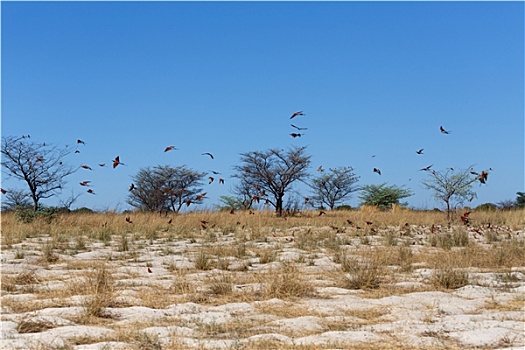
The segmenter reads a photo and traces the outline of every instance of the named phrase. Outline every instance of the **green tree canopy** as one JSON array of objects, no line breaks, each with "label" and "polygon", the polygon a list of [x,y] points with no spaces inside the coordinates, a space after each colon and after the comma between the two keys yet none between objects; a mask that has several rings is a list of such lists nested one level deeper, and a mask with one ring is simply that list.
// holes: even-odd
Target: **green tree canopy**
[{"label": "green tree canopy", "polygon": [[389,186],[385,183],[378,185],[366,185],[361,188],[361,194],[358,196],[361,201],[361,205],[369,205],[376,206],[382,210],[386,210],[391,209],[393,204],[404,205],[403,203],[399,203],[401,199],[409,197],[414,194],[408,189],[394,185]]}]

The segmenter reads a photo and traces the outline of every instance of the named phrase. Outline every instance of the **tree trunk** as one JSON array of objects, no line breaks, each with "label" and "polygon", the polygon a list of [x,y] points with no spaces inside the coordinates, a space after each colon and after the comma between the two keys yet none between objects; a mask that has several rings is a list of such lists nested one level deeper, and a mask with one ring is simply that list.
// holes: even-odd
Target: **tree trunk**
[{"label": "tree trunk", "polygon": [[279,217],[282,216],[283,204],[283,199],[282,201],[283,195],[279,195],[276,199],[276,210],[277,214]]}]

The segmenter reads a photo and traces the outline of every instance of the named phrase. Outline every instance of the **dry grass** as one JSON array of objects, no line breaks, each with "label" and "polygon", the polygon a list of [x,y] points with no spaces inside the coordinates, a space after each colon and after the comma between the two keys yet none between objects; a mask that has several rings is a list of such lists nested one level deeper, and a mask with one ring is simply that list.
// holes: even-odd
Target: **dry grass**
[{"label": "dry grass", "polygon": [[[11,213],[2,213],[2,248],[21,265],[16,273],[2,273],[2,294],[34,293],[35,300],[24,303],[7,300],[2,304],[17,312],[33,311],[46,307],[71,306],[70,297],[79,296],[83,312],[75,322],[94,325],[108,323],[106,308],[128,306],[118,298],[124,289],[140,300],[142,306],[159,309],[180,303],[192,302],[204,305],[222,305],[226,303],[262,301],[277,298],[285,301],[277,306],[257,306],[258,312],[281,317],[311,316],[313,312],[299,302],[303,298],[320,298],[317,289],[319,285],[344,287],[364,298],[378,298],[417,291],[454,289],[472,283],[468,271],[472,268],[499,273],[500,284],[511,286],[516,282],[510,268],[522,267],[525,260],[525,244],[523,238],[510,230],[525,230],[525,210],[500,212],[472,212],[471,227],[462,226],[458,216],[449,228],[445,214],[433,211],[419,212],[397,208],[390,212],[380,212],[371,207],[358,211],[331,211],[320,217],[317,211],[296,212],[293,216],[277,217],[270,212],[201,212],[170,216],[142,213],[128,214],[132,223],[126,222],[124,214],[60,214],[50,223],[40,220],[27,224],[17,222]],[[196,328],[204,338],[246,337],[258,333],[252,329],[258,322],[235,321],[228,324],[200,324]],[[330,321],[322,324],[324,330],[346,330],[383,322],[388,310],[368,309],[350,311],[344,316],[353,321],[345,322]],[[171,344],[161,343],[158,338],[138,331],[138,324],[115,337],[132,345],[136,349],[184,349],[183,343],[174,335]],[[81,252],[90,252],[96,244],[111,252],[106,259],[84,261],[69,258]],[[487,303],[486,309],[506,311],[521,311],[523,306],[523,297],[508,301]],[[277,341],[262,340],[235,345],[240,349],[291,348]],[[397,342],[393,336],[391,343],[358,345],[358,349],[420,349]],[[45,322],[19,322],[18,329],[20,333],[40,332],[53,327]],[[159,272],[159,263],[150,256],[162,257],[163,275],[148,274],[146,267]],[[431,277],[426,279],[418,277],[418,268],[432,269]],[[315,275],[319,258],[334,264],[320,267],[322,276]],[[64,283],[64,288],[47,290],[46,283]],[[325,349],[330,346],[296,346],[292,349]],[[414,286],[398,287],[395,282],[418,281]],[[182,241],[188,242],[183,251],[179,249]],[[165,324],[177,324],[177,320],[169,319]],[[474,239],[473,229],[478,229],[478,239]],[[64,275],[54,274],[55,270],[66,271]],[[283,261],[286,254],[292,254],[293,258]],[[436,233],[430,234],[433,225]],[[439,348],[455,348],[447,345]]]}]

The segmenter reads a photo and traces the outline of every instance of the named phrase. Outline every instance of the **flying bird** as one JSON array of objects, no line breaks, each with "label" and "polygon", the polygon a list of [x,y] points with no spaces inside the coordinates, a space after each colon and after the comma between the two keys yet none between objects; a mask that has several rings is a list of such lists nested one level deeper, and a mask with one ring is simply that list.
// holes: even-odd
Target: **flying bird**
[{"label": "flying bird", "polygon": [[305,130],[309,129],[307,128],[299,127],[295,125],[291,124],[292,127],[300,131]]},{"label": "flying bird", "polygon": [[164,152],[167,152],[173,150],[178,150],[174,147],[176,146],[169,146],[165,148]]},{"label": "flying bird", "polygon": [[209,179],[209,184],[211,184],[214,180],[214,178],[210,176]]},{"label": "flying bird", "polygon": [[224,179],[222,178],[219,179],[219,184],[224,184]]},{"label": "flying bird", "polygon": [[152,273],[152,270],[148,267],[147,269],[148,273]]},{"label": "flying bird", "polygon": [[113,168],[116,168],[119,164],[123,164],[120,161],[119,156],[115,156],[117,157],[113,160]]},{"label": "flying bird", "polygon": [[207,152],[200,154],[203,155],[207,155],[211,157],[211,159],[214,159],[214,157],[211,153]]},{"label": "flying bird", "polygon": [[92,189],[88,189],[87,192],[87,193],[94,194],[95,194],[93,190]]},{"label": "flying bird", "polygon": [[479,183],[485,184],[488,177],[488,172],[482,171],[478,178],[478,180],[481,182]]},{"label": "flying bird", "polygon": [[79,139],[77,139],[77,144],[84,144],[85,146],[85,142],[83,140]]},{"label": "flying bird", "polygon": [[376,168],[373,168],[373,172],[378,173],[380,176],[381,174],[381,173],[380,169]]},{"label": "flying bird", "polygon": [[0,189],[0,190],[2,194],[6,194],[7,192],[5,189],[1,188]]},{"label": "flying bird", "polygon": [[204,198],[204,197],[207,193],[205,192],[201,194],[199,194],[196,198],[197,202],[198,201]]},{"label": "flying bird", "polygon": [[293,138],[300,137],[305,134],[296,133],[292,133],[290,134]]},{"label": "flying bird", "polygon": [[105,167],[105,163],[99,163],[98,165],[101,167]]},{"label": "flying bird", "polygon": [[218,175],[222,173],[215,171],[211,171],[214,175]]},{"label": "flying bird", "polygon": [[129,186],[129,191],[131,191],[136,188],[135,187],[134,183],[131,183],[130,188]]},{"label": "flying bird", "polygon": [[129,224],[133,223],[129,216],[126,216],[125,218],[126,222],[131,223]]},{"label": "flying bird", "polygon": [[451,132],[446,130],[441,126],[440,127],[440,132],[443,134],[448,134]]},{"label": "flying bird", "polygon": [[87,165],[81,165],[81,169],[82,168],[89,170],[92,170],[92,168]]},{"label": "flying bird", "polygon": [[298,112],[294,112],[290,118],[291,119],[295,118],[297,116],[304,116],[304,115],[303,111],[296,111]]},{"label": "flying bird", "polygon": [[428,171],[433,165],[434,164],[427,166],[419,170],[422,171]]},{"label": "flying bird", "polygon": [[38,163],[39,162],[43,162],[44,160],[44,158],[40,156],[40,157],[37,158],[36,162]]},{"label": "flying bird", "polygon": [[317,169],[318,172],[323,172],[324,170],[321,164]]},{"label": "flying bird", "polygon": [[83,181],[79,183],[81,184],[79,185],[84,186],[89,186],[89,183],[92,181]]},{"label": "flying bird", "polygon": [[80,151],[79,150],[75,150],[74,154],[75,153],[80,153]]},{"label": "flying bird", "polygon": [[423,149],[419,149],[418,151],[415,152],[418,154],[423,154],[423,150],[425,149],[421,148]]}]

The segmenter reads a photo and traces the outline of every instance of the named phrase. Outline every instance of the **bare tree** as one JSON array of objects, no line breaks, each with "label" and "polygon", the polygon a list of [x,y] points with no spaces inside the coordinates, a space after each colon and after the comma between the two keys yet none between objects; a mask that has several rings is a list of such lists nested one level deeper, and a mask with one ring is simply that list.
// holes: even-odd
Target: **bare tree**
[{"label": "bare tree", "polygon": [[304,181],[308,176],[306,170],[310,164],[310,158],[312,157],[305,154],[306,147],[294,147],[287,151],[276,149],[270,149],[266,151],[254,151],[241,154],[241,164],[233,167],[238,172],[232,176],[238,178],[246,184],[252,187],[258,191],[255,198],[257,201],[261,197],[268,196],[265,200],[274,207],[278,215],[282,215],[283,207],[283,198],[288,188],[296,181]]},{"label": "bare tree", "polygon": [[252,208],[254,201],[267,200],[267,195],[261,196],[261,192],[259,189],[258,185],[255,185],[249,182],[248,179],[241,178],[239,182],[233,186],[232,193],[237,195],[238,200],[240,207],[239,209],[247,210]]},{"label": "bare tree", "polygon": [[22,207],[26,208],[31,206],[31,202],[29,193],[23,190],[19,189],[9,189],[6,193],[4,198],[2,201],[2,210],[9,211],[7,210],[12,210],[18,207]]},{"label": "bare tree", "polygon": [[476,197],[476,193],[473,190],[473,183],[479,180],[479,176],[473,177],[471,171],[471,167],[464,170],[459,170],[456,172],[450,168],[440,171],[430,170],[428,173],[430,178],[422,181],[423,186],[427,189],[434,191],[435,198],[444,202],[445,202],[447,211],[447,219],[450,220],[451,212],[455,205],[462,204],[469,199],[471,200]]},{"label": "bare tree", "polygon": [[170,211],[179,212],[183,205],[200,204],[203,202],[204,196],[200,196],[202,193],[202,180],[206,173],[195,171],[183,166],[173,167],[167,165],[163,166],[156,166],[152,168],[142,168],[133,178],[134,188],[130,192],[127,200],[128,204],[140,209],[152,211]]},{"label": "bare tree", "polygon": [[59,195],[66,182],[64,178],[78,170],[66,164],[64,160],[67,155],[71,154],[74,150],[67,147],[62,149],[50,144],[33,142],[29,136],[16,137],[12,136],[2,137],[2,146],[1,150],[2,158],[2,170],[5,171],[7,176],[12,177],[25,182],[28,186],[29,190],[29,194],[32,200],[34,212],[38,210],[40,200]]},{"label": "bare tree", "polygon": [[313,178],[310,186],[314,192],[314,194],[311,199],[314,202],[319,202],[322,204],[326,204],[332,211],[337,203],[349,198],[351,194],[361,189],[355,185],[358,181],[359,177],[355,175],[352,167],[338,167],[336,168],[330,168],[328,173],[323,173],[318,178]]}]

